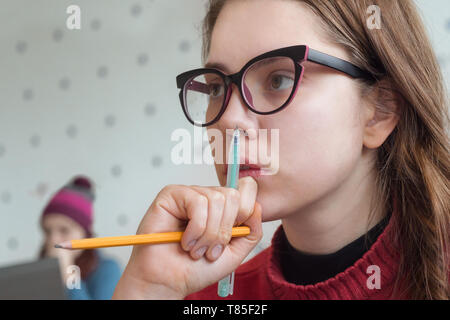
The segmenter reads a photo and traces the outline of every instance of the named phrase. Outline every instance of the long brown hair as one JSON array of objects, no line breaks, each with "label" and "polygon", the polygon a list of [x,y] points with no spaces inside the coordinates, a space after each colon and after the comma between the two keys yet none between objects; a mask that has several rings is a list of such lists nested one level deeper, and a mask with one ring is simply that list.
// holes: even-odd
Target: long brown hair
[{"label": "long brown hair", "polygon": [[[376,81],[361,83],[361,94],[377,92],[376,99],[372,101],[379,112],[388,113],[394,112],[400,115],[397,126],[381,147],[377,149],[375,207],[381,206],[384,211],[391,210],[392,197],[396,199],[398,208],[393,231],[395,237],[393,245],[399,249],[400,257],[397,282],[407,286],[403,288],[410,299],[449,299],[449,273],[450,173],[449,141],[447,133],[449,121],[448,100],[440,68],[413,0],[290,0],[301,2],[320,18],[323,28],[330,40],[343,47],[349,54],[351,62],[374,75]],[[209,52],[212,32],[218,16],[227,0],[210,0],[207,6],[207,13],[203,22],[203,36],[202,61],[205,62]],[[368,8],[373,5],[377,5],[381,13],[381,29],[368,29]],[[398,109],[387,108],[390,99],[395,99]]]}]

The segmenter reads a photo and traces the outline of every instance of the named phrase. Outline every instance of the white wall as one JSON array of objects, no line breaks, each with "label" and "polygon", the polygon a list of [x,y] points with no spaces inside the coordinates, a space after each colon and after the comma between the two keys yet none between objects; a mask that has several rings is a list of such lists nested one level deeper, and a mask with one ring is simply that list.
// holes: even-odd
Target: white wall
[{"label": "white wall", "polygon": [[[206,165],[176,166],[170,161],[170,150],[176,144],[169,139],[174,129],[185,128],[193,132],[192,126],[186,121],[179,104],[175,76],[183,71],[200,66],[201,37],[200,28],[205,9],[203,0],[106,1],[20,0],[2,0],[0,12],[0,216],[0,264],[8,264],[35,258],[42,239],[38,223],[41,211],[53,193],[74,175],[80,173],[90,176],[96,183],[95,221],[94,228],[98,236],[126,235],[135,233],[140,220],[159,190],[169,183],[208,185],[218,185],[214,167]],[[71,31],[66,28],[66,7],[72,3],[81,6],[81,30]],[[124,267],[131,251],[130,247],[101,249],[109,254],[118,258]],[[273,228],[267,227],[269,240]]]},{"label": "white wall", "polygon": [[[175,128],[193,129],[181,113],[174,76],[183,71],[200,66],[200,23],[205,11],[205,0],[95,0],[0,0],[0,266],[35,258],[42,239],[38,223],[41,211],[52,194],[74,175],[80,173],[88,175],[96,182],[97,198],[95,205],[95,229],[98,236],[105,236],[134,234],[141,218],[159,190],[169,183],[208,185],[218,185],[213,166],[204,165],[174,166],[170,160],[170,151],[174,144],[169,138]],[[419,0],[421,7],[447,79],[450,71],[450,2],[446,0]],[[78,4],[81,8],[82,30],[69,31],[65,25],[67,15],[65,11],[69,4]],[[102,249],[109,254],[116,257],[124,267],[131,251],[131,247]],[[257,251],[269,244],[274,229],[280,222],[265,225],[265,238]]]}]

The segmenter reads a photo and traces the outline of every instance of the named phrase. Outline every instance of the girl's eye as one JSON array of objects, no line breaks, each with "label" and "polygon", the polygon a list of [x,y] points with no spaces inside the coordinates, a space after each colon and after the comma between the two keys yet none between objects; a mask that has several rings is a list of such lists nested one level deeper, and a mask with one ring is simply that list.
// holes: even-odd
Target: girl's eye
[{"label": "girl's eye", "polygon": [[223,85],[217,84],[210,84],[210,96],[214,98],[219,97],[223,94]]},{"label": "girl's eye", "polygon": [[290,89],[292,88],[295,80],[287,76],[279,74],[275,74],[270,77],[270,83],[269,85],[271,90],[281,90]]}]

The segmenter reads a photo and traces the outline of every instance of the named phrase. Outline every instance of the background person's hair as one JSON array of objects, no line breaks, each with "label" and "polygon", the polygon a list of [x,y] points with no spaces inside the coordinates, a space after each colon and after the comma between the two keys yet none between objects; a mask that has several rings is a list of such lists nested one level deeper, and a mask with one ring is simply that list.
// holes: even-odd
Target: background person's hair
[{"label": "background person's hair", "polygon": [[[375,165],[377,176],[373,212],[380,206],[386,212],[392,209],[392,196],[397,199],[398,215],[394,221],[393,231],[395,237],[393,245],[398,248],[401,256],[396,289],[402,288],[410,299],[449,299],[449,278],[450,176],[449,140],[447,131],[449,122],[448,99],[437,60],[414,2],[409,0],[291,0],[307,5],[320,19],[329,40],[342,46],[349,54],[351,62],[363,69],[370,71],[378,80],[373,83],[361,82],[361,94],[370,97],[378,112],[399,114],[399,122],[394,130],[377,152],[377,161]],[[210,0],[207,6],[207,13],[203,22],[203,37],[202,60],[205,64],[209,52],[212,33],[217,18],[223,6],[228,0]],[[377,5],[381,11],[381,29],[369,29],[366,22],[369,17],[367,11],[370,5]],[[398,109],[391,108],[394,104]]]}]

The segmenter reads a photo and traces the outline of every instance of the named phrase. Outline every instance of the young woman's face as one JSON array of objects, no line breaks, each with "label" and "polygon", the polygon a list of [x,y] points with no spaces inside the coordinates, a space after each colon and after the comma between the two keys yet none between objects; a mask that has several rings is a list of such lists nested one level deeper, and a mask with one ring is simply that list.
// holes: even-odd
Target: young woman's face
[{"label": "young woman's face", "polygon": [[45,248],[48,249],[53,248],[55,244],[70,240],[77,239],[85,238],[86,234],[85,230],[76,222],[70,218],[62,214],[55,213],[53,214],[49,214],[45,216],[42,223],[42,227],[45,237]]},{"label": "young woman's face", "polygon": [[[356,167],[362,153],[363,143],[363,123],[360,117],[362,103],[359,90],[354,80],[347,75],[326,67],[306,62],[304,76],[297,93],[290,105],[280,112],[267,116],[256,114],[247,109],[235,85],[226,111],[218,122],[210,127],[221,130],[225,136],[225,130],[235,128],[236,124],[243,129],[267,129],[269,138],[271,129],[279,129],[279,168],[277,174],[257,177],[258,191],[257,201],[261,203],[263,210],[263,220],[268,221],[283,218],[329,195],[349,178]],[[222,70],[226,73],[234,73],[240,70],[245,63],[255,56],[271,50],[294,45],[307,45],[312,48],[346,60],[350,59],[343,49],[327,41],[320,29],[318,18],[298,1],[265,1],[230,1],[225,5],[218,18],[212,34],[210,50],[206,63],[221,63],[230,71]],[[223,164],[216,164],[216,169],[221,185],[225,185],[226,177]]]}]

